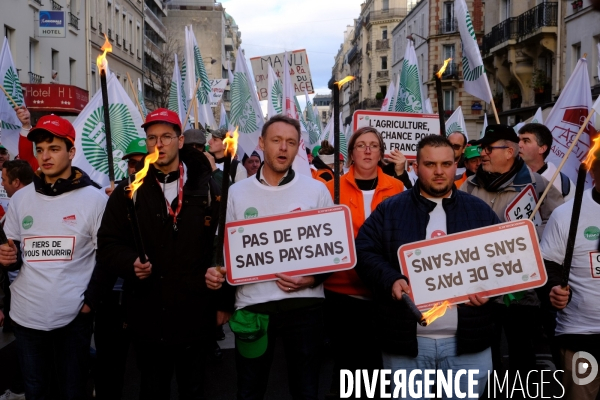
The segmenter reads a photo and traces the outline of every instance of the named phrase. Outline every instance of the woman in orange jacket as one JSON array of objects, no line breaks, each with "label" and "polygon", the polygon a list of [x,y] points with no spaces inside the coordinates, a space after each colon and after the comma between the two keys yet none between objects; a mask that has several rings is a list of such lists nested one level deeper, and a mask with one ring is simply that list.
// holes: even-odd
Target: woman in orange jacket
[{"label": "woman in orange jacket", "polygon": [[[334,273],[325,281],[325,295],[326,324],[331,341],[335,363],[334,368],[335,373],[332,388],[339,388],[339,369],[348,369],[352,371],[359,369],[373,370],[382,368],[381,359],[381,351],[377,345],[371,320],[374,311],[369,290],[362,284],[355,271],[351,269]],[[348,206],[351,212],[354,234],[356,238],[359,229],[370,214],[380,202],[403,191],[405,187],[401,181],[385,174],[381,169],[384,152],[383,140],[376,129],[367,127],[357,130],[351,137],[348,144],[348,173],[340,177],[340,203]],[[327,185],[333,198],[334,181],[330,180]]]}]

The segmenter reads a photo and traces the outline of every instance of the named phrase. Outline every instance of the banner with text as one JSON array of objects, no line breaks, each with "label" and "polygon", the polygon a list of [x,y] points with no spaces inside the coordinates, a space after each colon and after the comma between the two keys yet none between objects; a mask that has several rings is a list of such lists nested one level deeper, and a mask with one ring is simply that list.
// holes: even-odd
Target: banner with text
[{"label": "banner with text", "polygon": [[229,83],[227,79],[214,79],[210,80],[211,91],[209,95],[211,107],[216,107],[221,99],[226,88]]},{"label": "banner with text", "polygon": [[427,135],[440,135],[439,116],[436,114],[423,114],[390,112],[363,110],[356,110],[353,115],[353,125],[354,131],[363,127],[372,127],[377,129],[381,134],[384,142],[385,150],[385,155],[390,154],[392,150],[398,150],[402,152],[407,159],[416,159],[416,146],[419,141]]},{"label": "banner with text", "polygon": [[430,309],[434,304],[447,300],[452,304],[456,304],[468,301],[468,295],[477,294],[488,297],[540,287],[546,283],[547,277],[540,250],[534,224],[528,220],[514,222],[510,222],[412,243],[401,246],[398,251],[402,273],[409,278],[411,289],[411,297],[419,309]]},{"label": "banner with text", "polygon": [[[269,89],[268,86],[268,66],[270,65],[279,79],[283,80],[285,53],[284,53],[251,58],[250,60],[257,89],[260,100],[268,100]],[[304,94],[305,89],[310,94],[314,94],[314,90],[310,72],[308,59],[305,48],[288,52],[288,63],[291,79],[295,92],[296,96]]]},{"label": "banner with text", "polygon": [[353,231],[349,207],[343,205],[335,207],[302,211],[227,223],[224,246],[228,283],[236,285],[279,279],[274,274],[283,273],[294,276],[307,275],[351,269],[356,263]]}]

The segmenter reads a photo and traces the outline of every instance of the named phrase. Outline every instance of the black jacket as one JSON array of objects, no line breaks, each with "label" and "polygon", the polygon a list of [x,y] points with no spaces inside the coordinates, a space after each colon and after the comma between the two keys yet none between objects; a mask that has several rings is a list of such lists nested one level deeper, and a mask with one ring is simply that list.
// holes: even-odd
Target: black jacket
[{"label": "black jacket", "polygon": [[[417,321],[402,301],[392,300],[392,287],[394,282],[399,279],[409,280],[401,273],[397,253],[401,245],[425,239],[430,212],[435,208],[435,203],[421,196],[418,181],[413,188],[390,198],[381,203],[362,226],[356,239],[356,247],[358,259],[356,270],[359,276],[371,290],[378,307],[376,318],[380,344],[385,352],[416,357],[418,353],[417,335]],[[444,199],[442,204],[446,214],[447,234],[450,234],[497,224],[499,220],[494,211],[481,200],[464,192],[459,191],[454,187],[450,198]],[[458,354],[479,352],[490,346],[492,337],[493,321],[489,302],[481,307],[458,305],[457,350]]]},{"label": "black jacket", "polygon": [[[189,343],[209,337],[214,330],[216,309],[227,309],[231,307],[232,299],[222,300],[217,297],[231,295],[226,292],[220,293],[209,291],[205,284],[205,273],[211,262],[213,251],[213,240],[216,227],[216,213],[212,211],[218,206],[214,195],[209,206],[209,196],[214,193],[214,186],[209,193],[211,174],[210,164],[204,155],[194,150],[181,149],[179,158],[187,166],[187,179],[183,192],[183,205],[177,219],[177,233],[173,228],[173,220],[167,213],[162,187],[156,182],[160,174],[152,165],[136,195],[136,212],[146,253],[152,265],[152,274],[146,279],[137,279],[132,265],[138,256],[129,219],[125,189],[126,183],[120,184],[110,196],[98,234],[97,268],[107,269],[109,276],[119,276],[125,279],[124,286],[128,325],[137,339],[153,342]],[[206,225],[206,216],[212,217],[214,223]],[[178,198],[171,205],[173,210],[177,210]],[[95,273],[93,277],[100,277],[104,274]]]}]

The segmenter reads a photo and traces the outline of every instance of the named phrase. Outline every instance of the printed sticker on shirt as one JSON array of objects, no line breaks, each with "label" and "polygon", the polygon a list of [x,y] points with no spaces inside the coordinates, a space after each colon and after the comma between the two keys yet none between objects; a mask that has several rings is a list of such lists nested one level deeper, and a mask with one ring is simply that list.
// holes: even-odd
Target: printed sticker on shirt
[{"label": "printed sticker on shirt", "polygon": [[440,236],[444,236],[447,234],[442,230],[434,230],[431,234],[431,238],[442,237]]},{"label": "printed sticker on shirt", "polygon": [[590,252],[590,262],[592,277],[595,278],[600,278],[600,252]]},{"label": "printed sticker on shirt", "polygon": [[73,259],[73,255],[75,243],[75,236],[40,236],[38,237],[29,237],[24,239],[23,246],[23,258],[28,262],[69,261]]}]

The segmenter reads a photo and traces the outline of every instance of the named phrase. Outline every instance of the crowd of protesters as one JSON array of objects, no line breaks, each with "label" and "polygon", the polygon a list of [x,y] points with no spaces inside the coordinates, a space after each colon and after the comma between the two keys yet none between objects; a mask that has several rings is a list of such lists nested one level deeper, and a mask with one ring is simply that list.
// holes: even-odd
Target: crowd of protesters
[{"label": "crowd of protesters", "polygon": [[[232,161],[228,177],[231,184],[226,205],[221,200],[226,130],[182,129],[178,114],[162,108],[149,113],[142,126],[147,138],[132,140],[124,155],[130,177],[109,188],[101,188],[73,163],[76,133],[70,122],[56,115],[42,116],[33,127],[26,107],[14,109],[22,123],[18,160],[0,145],[4,197],[2,223],[9,243],[0,245],[2,273],[0,323],[16,337],[19,378],[0,399],[86,399],[92,334],[96,350],[93,378],[96,399],[121,399],[128,353],[132,347],[140,374],[140,399],[169,399],[174,376],[180,399],[203,399],[206,358],[218,356],[226,322],[235,336],[237,399],[264,399],[277,341],[282,340],[287,364],[289,392],[293,399],[318,399],[320,367],[327,345],[335,363],[328,398],[340,398],[340,370],[392,371],[476,369],[477,393],[482,394],[491,370],[524,375],[536,368],[536,346],[543,341],[551,348],[556,369],[566,370],[562,377],[566,399],[595,399],[600,387],[600,376],[585,385],[578,385],[572,368],[577,353],[585,351],[600,361],[600,312],[597,307],[600,271],[600,179],[585,192],[568,287],[560,284],[576,185],[561,173],[540,206],[541,223],[536,227],[549,282],[535,290],[488,298],[473,292],[466,303],[451,308],[431,326],[420,326],[402,296],[413,289],[399,267],[398,248],[406,244],[505,222],[506,206],[530,184],[540,199],[557,167],[545,161],[552,146],[552,134],[543,124],[526,124],[517,132],[507,125],[488,125],[481,140],[469,141],[464,131],[425,137],[417,144],[416,159],[411,165],[399,150],[386,153],[383,139],[375,128],[360,128],[349,137],[347,157],[335,160],[332,143],[325,141],[306,151],[312,161],[312,176],[300,174],[291,167],[302,143],[299,121],[278,114],[264,124],[257,149]],[[349,207],[357,254],[356,268],[340,272],[300,276],[277,273],[277,280],[234,286],[227,284],[224,267],[216,264],[218,214],[226,206],[226,222],[333,206],[335,163],[340,163],[340,203]],[[128,188],[149,153],[159,154],[133,197]],[[135,212],[144,253],[140,252],[130,224]],[[509,365],[502,361],[500,346],[503,336],[508,343]],[[593,177],[600,176],[600,153],[589,168]],[[466,375],[457,384],[466,392]]]}]

